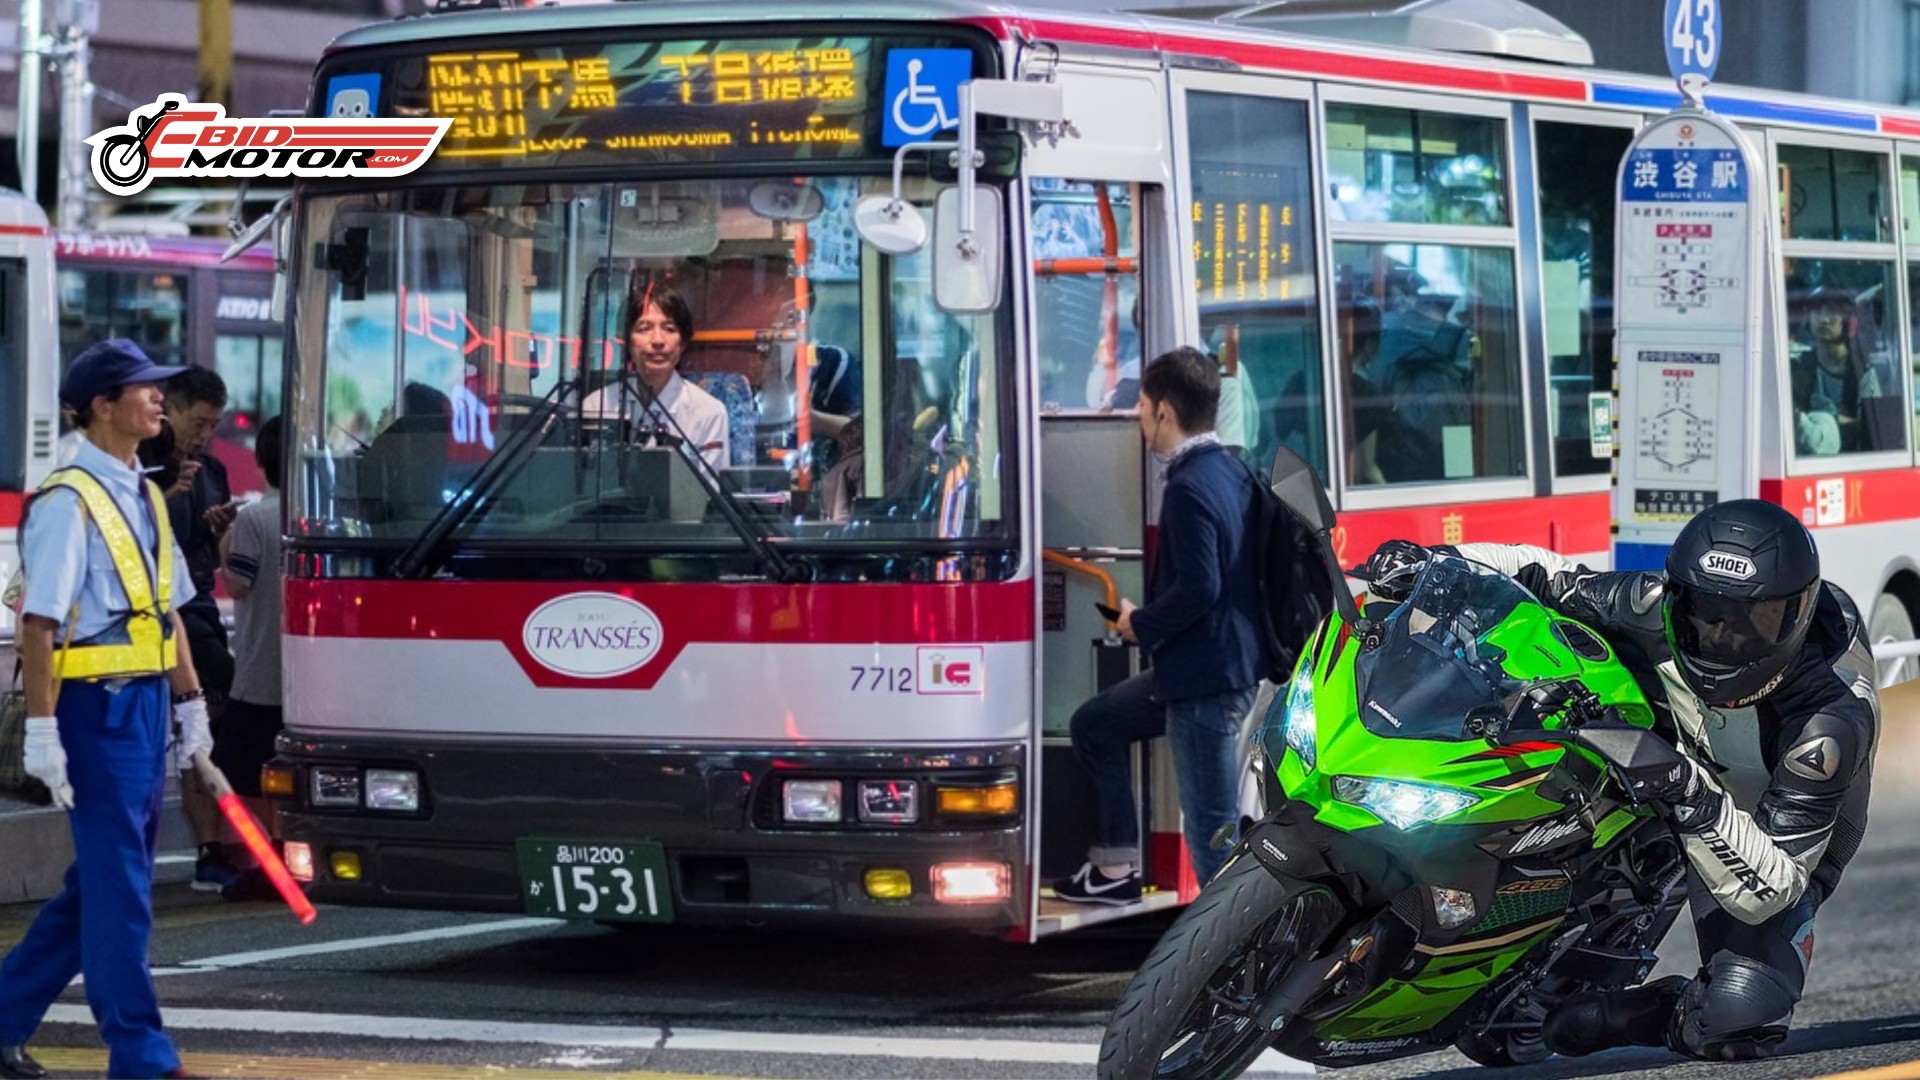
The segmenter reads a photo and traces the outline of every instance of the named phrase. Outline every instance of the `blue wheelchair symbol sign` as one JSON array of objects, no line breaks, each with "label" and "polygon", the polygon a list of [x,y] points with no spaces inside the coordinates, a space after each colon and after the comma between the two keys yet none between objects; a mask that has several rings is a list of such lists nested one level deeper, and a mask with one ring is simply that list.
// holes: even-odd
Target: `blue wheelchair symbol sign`
[{"label": "blue wheelchair symbol sign", "polygon": [[1667,0],[1663,20],[1663,34],[1670,71],[1675,80],[1691,79],[1703,87],[1714,76],[1724,40],[1720,0]]},{"label": "blue wheelchair symbol sign", "polygon": [[932,139],[942,132],[957,129],[960,121],[958,86],[972,78],[972,51],[962,49],[899,49],[889,52],[884,98],[888,106],[883,120],[882,145],[895,148],[909,142]]}]

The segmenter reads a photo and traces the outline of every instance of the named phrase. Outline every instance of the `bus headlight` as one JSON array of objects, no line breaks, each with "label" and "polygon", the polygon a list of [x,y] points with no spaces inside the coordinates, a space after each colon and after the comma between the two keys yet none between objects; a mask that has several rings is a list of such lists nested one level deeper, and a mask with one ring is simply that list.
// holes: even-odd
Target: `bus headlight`
[{"label": "bus headlight", "polygon": [[312,769],[310,795],[313,806],[331,808],[359,808],[361,804],[361,776],[358,768],[318,766]]},{"label": "bus headlight", "polygon": [[418,773],[404,770],[368,769],[365,775],[365,806],[371,810],[417,812],[420,807],[420,786]]},{"label": "bus headlight", "polygon": [[782,786],[784,820],[791,823],[815,824],[824,823],[839,823],[842,819],[842,783],[838,780],[786,780]]}]

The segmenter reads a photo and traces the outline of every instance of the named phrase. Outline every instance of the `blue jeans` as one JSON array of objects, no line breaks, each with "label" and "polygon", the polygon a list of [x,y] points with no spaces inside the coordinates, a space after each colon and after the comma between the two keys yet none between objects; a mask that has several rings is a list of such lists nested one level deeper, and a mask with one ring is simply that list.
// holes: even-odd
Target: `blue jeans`
[{"label": "blue jeans", "polygon": [[1139,820],[1133,793],[1130,756],[1131,744],[1164,735],[1170,739],[1183,817],[1183,831],[1197,876],[1203,884],[1219,869],[1226,855],[1211,848],[1212,835],[1223,825],[1239,821],[1238,793],[1244,751],[1237,738],[1242,720],[1253,703],[1257,687],[1165,703],[1154,697],[1151,672],[1142,672],[1085,701],[1070,720],[1074,752],[1095,788],[1095,831],[1088,858],[1097,864],[1140,864]]}]

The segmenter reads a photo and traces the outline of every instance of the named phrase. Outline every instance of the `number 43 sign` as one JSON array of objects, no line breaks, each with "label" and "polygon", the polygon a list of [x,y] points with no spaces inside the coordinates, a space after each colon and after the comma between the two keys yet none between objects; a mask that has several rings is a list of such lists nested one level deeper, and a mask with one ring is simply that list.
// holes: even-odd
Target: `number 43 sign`
[{"label": "number 43 sign", "polygon": [[1685,95],[1696,102],[1715,72],[1723,43],[1722,18],[1719,0],[1667,0],[1664,19],[1666,52],[1670,70]]}]

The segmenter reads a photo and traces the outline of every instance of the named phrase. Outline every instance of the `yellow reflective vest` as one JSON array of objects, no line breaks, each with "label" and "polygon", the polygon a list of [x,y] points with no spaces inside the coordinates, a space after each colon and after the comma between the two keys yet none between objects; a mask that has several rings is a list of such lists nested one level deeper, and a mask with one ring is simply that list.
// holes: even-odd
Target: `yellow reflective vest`
[{"label": "yellow reflective vest", "polygon": [[131,527],[117,504],[98,479],[80,467],[57,470],[43,482],[38,494],[64,487],[76,493],[110,553],[131,609],[125,620],[126,642],[103,644],[74,643],[62,649],[56,666],[60,677],[93,680],[162,674],[177,665],[177,647],[168,617],[173,595],[173,538],[166,506],[158,486],[148,480],[141,481],[154,514],[158,545],[151,573]]}]

